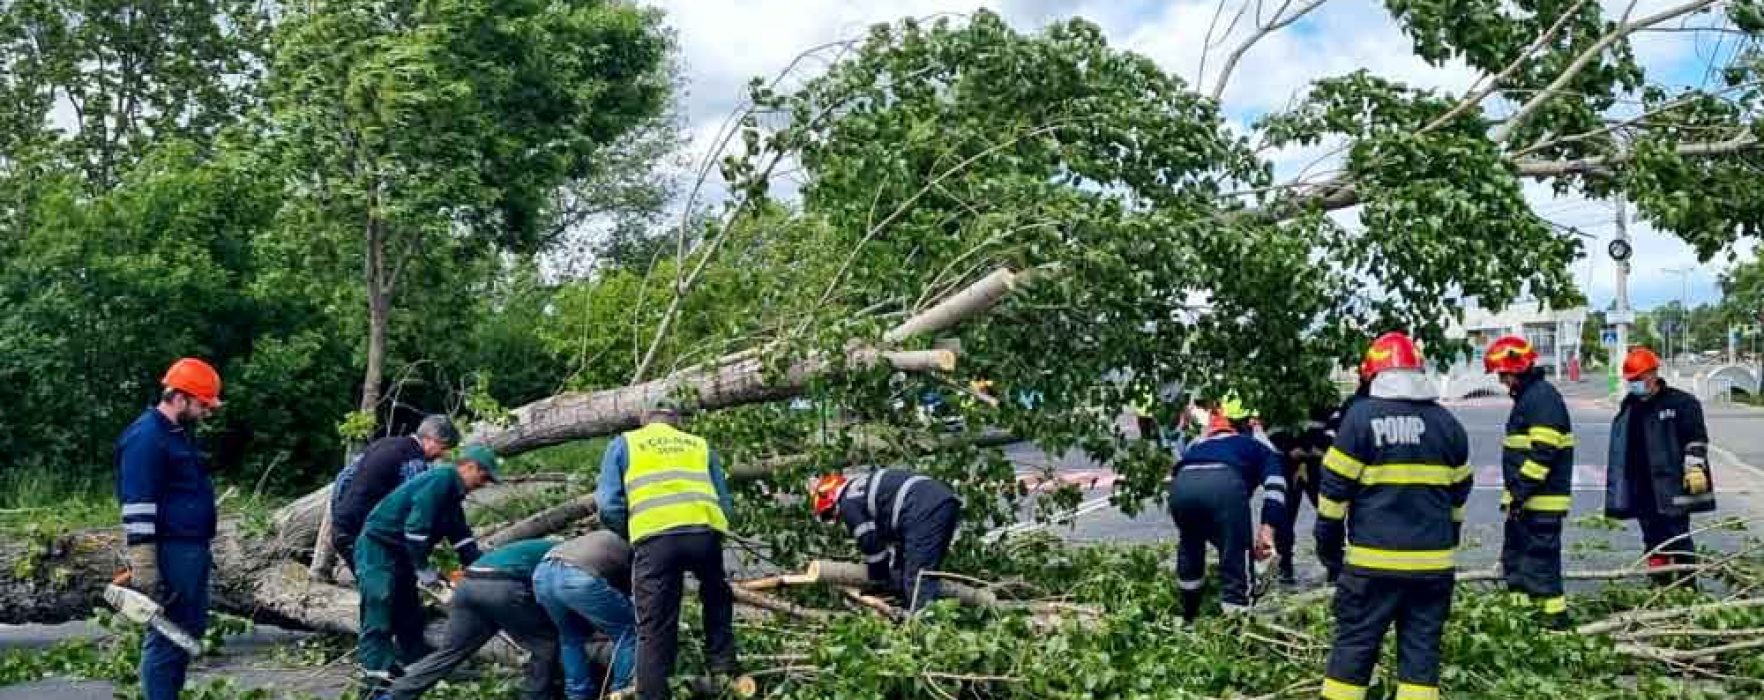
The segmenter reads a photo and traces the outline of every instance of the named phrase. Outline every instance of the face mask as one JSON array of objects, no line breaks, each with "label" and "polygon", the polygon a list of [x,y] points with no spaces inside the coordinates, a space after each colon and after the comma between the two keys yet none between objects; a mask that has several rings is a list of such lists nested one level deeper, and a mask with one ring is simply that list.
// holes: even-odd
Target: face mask
[{"label": "face mask", "polygon": [[1627,383],[1628,393],[1633,396],[1644,397],[1650,393],[1647,381],[1631,381]]}]

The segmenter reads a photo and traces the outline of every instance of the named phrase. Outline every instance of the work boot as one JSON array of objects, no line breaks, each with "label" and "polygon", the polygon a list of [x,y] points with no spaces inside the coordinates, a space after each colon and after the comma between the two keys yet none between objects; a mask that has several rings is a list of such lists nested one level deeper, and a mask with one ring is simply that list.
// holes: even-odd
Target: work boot
[{"label": "work boot", "polygon": [[1191,623],[1198,617],[1202,600],[1202,593],[1199,591],[1181,591],[1182,618],[1186,622]]},{"label": "work boot", "polygon": [[1554,632],[1564,632],[1571,631],[1573,627],[1572,623],[1567,612],[1560,613],[1546,614],[1542,616],[1543,626],[1548,630]]},{"label": "work boot", "polygon": [[1290,556],[1284,556],[1281,561],[1278,568],[1278,582],[1281,586],[1289,588],[1297,586],[1297,581],[1295,569]]}]

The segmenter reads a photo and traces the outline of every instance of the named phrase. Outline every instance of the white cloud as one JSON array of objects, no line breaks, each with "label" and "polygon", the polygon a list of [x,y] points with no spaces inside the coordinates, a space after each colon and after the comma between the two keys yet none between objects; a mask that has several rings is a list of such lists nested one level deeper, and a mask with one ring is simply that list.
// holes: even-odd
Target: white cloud
[{"label": "white cloud", "polygon": [[[858,37],[872,24],[941,13],[969,13],[981,7],[994,9],[1019,30],[1034,31],[1051,22],[1081,16],[1100,26],[1115,45],[1149,56],[1166,70],[1194,84],[1217,3],[1213,0],[904,0],[888,3],[768,0],[711,3],[700,0],[650,0],[668,12],[667,23],[677,30],[689,84],[685,106],[695,160],[714,144],[714,135],[743,96],[743,87],[753,76],[773,77],[808,47]],[[1313,80],[1364,68],[1412,86],[1462,92],[1477,78],[1476,72],[1456,60],[1438,68],[1421,61],[1381,3],[1370,0],[1334,0],[1295,25],[1262,39],[1239,64],[1223,97],[1238,129],[1259,115],[1287,106]],[[1685,286],[1693,303],[1720,296],[1715,284],[1721,265],[1699,265],[1689,247],[1637,220],[1630,228],[1637,249],[1631,285],[1632,304],[1645,308],[1678,298],[1682,280],[1663,269],[1691,266]],[[1544,186],[1532,184],[1526,192],[1540,213],[1561,225],[1577,227],[1597,237],[1587,241],[1589,257],[1576,265],[1575,273],[1595,305],[1601,307],[1613,296],[1612,269],[1603,251],[1612,231],[1609,203],[1557,198]],[[1685,33],[1643,33],[1633,38],[1637,55],[1656,82],[1699,83],[1708,62],[1717,49],[1712,40]],[[1252,33],[1252,17],[1226,33],[1232,2],[1219,21],[1199,89],[1210,90],[1228,53]],[[1314,163],[1311,173],[1332,168],[1334,143],[1270,153],[1279,175],[1290,178]],[[1653,14],[1682,0],[1639,0],[1635,17]],[[1616,19],[1630,0],[1602,0],[1609,18]],[[1703,15],[1687,21],[1705,24],[1723,21],[1719,15]],[[802,78],[817,72],[822,66],[809,65]]]}]

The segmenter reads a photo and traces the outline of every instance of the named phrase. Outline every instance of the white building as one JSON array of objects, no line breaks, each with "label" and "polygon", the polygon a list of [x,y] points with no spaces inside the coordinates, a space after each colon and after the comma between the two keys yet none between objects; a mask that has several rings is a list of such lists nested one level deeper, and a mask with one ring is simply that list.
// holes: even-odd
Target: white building
[{"label": "white building", "polygon": [[[1462,322],[1454,324],[1447,331],[1448,338],[1466,339],[1477,352],[1474,357],[1466,358],[1458,363],[1467,371],[1482,372],[1481,353],[1493,340],[1504,335],[1518,335],[1529,341],[1539,352],[1538,364],[1556,378],[1567,374],[1570,361],[1580,356],[1582,331],[1588,311],[1585,307],[1562,309],[1544,309],[1537,301],[1519,302],[1498,311],[1483,309],[1472,304],[1465,307]],[[1453,375],[1459,371],[1459,365],[1452,368]]]}]

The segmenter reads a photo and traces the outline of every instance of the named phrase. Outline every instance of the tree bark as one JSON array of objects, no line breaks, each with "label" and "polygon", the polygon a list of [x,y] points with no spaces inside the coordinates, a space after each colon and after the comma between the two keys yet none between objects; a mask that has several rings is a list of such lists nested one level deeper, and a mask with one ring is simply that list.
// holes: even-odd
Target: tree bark
[{"label": "tree bark", "polygon": [[308,569],[310,578],[323,582],[333,582],[333,570],[337,563],[337,555],[333,542],[333,526],[328,497],[322,507],[321,523],[314,542],[312,559]]},{"label": "tree bark", "polygon": [[[840,370],[842,366],[824,357],[810,357],[789,366],[779,376],[767,371],[765,361],[752,356],[701,370],[693,370],[632,386],[593,392],[567,392],[513,409],[514,420],[507,426],[478,425],[471,440],[486,444],[505,457],[554,444],[615,434],[639,427],[642,412],[661,398],[673,396],[682,391],[690,396],[694,410],[713,410],[789,399],[800,395],[812,381]],[[884,364],[905,371],[948,371],[954,368],[956,353],[944,350],[894,352],[860,349],[848,353],[844,366],[866,368]]]},{"label": "tree bark", "polygon": [[[810,382],[842,368],[824,357],[809,357],[790,366],[779,376],[768,376],[761,352],[748,351],[727,357],[710,367],[695,367],[658,379],[621,388],[592,392],[568,392],[513,409],[513,421],[506,426],[478,425],[471,440],[485,443],[504,456],[559,443],[614,434],[637,427],[642,410],[656,400],[683,390],[696,399],[695,410],[710,410],[789,399],[801,394]],[[1020,274],[1002,268],[884,333],[884,344],[895,344],[923,334],[942,331],[988,311],[1012,291],[1022,287],[1033,272]],[[903,371],[953,371],[956,353],[944,350],[891,352],[861,346],[845,356],[846,365],[866,368],[884,364]]]},{"label": "tree bark", "polygon": [[[366,226],[366,257],[364,269],[369,316],[369,336],[359,410],[373,415],[378,407],[383,377],[390,312],[390,291],[387,287],[384,231],[376,216],[370,213]],[[370,192],[370,207],[374,201],[374,194]]]}]

